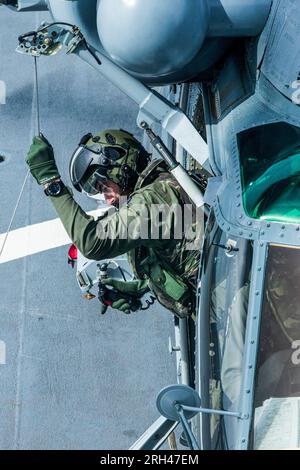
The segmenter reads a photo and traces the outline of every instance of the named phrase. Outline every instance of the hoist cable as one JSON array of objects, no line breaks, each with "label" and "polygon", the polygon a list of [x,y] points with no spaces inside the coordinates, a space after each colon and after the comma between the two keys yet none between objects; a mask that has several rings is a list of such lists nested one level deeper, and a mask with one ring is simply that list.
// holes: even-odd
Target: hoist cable
[{"label": "hoist cable", "polygon": [[[15,218],[16,213],[18,209],[21,199],[23,195],[27,180],[30,173],[29,169],[26,174],[15,206],[13,212],[11,219],[9,223],[0,252],[0,259],[4,251],[8,238],[10,232]],[[34,82],[35,80],[34,87],[35,96],[36,110],[36,122],[38,135],[42,134],[41,133],[40,126],[40,112],[39,97],[38,76],[37,63],[37,59],[34,55]]]},{"label": "hoist cable", "polygon": [[35,92],[36,112],[36,116],[37,132],[38,134],[36,135],[40,135],[41,134],[40,119],[40,108],[39,93],[38,74],[37,62],[37,58],[38,57],[34,56],[34,76],[35,82],[34,86]]},{"label": "hoist cable", "polygon": [[0,259],[1,257],[3,252],[8,238],[10,232],[14,221],[15,216],[21,200],[25,187],[30,171],[28,170],[24,180],[23,183],[21,190],[19,194],[17,202],[14,209],[13,214],[10,221],[4,240],[0,251]]}]

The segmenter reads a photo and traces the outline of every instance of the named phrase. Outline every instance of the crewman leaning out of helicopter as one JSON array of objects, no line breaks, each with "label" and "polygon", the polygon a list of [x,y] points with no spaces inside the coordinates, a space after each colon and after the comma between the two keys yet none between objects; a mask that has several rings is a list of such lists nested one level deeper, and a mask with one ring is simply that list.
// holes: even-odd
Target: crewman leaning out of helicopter
[{"label": "crewman leaning out of helicopter", "polygon": [[109,129],[98,133],[84,136],[72,157],[70,163],[70,178],[75,189],[90,196],[102,193],[106,202],[111,208],[102,216],[96,220],[84,212],[74,199],[72,193],[62,182],[56,165],[52,146],[42,135],[34,138],[26,159],[32,175],[50,198],[70,238],[83,255],[89,259],[97,260],[110,259],[126,253],[136,279],[130,282],[108,279],[104,282],[120,294],[111,307],[130,314],[132,309],[128,303],[128,295],[140,300],[146,292],[152,291],[161,304],[181,318],[191,315],[195,310],[195,298],[196,282],[199,260],[199,232],[192,202],[175,179],[167,170],[165,163],[159,159],[150,162],[150,155],[133,135],[125,131]]}]

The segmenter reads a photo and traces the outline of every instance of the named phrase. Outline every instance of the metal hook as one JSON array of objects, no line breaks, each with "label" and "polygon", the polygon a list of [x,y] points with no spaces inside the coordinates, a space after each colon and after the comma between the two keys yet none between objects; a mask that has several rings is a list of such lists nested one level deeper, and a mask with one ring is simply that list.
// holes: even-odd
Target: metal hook
[{"label": "metal hook", "polygon": [[140,310],[145,311],[143,310],[147,310],[155,303],[156,299],[155,297],[151,296],[150,295],[150,299],[147,299],[146,302],[146,306],[142,306]]}]

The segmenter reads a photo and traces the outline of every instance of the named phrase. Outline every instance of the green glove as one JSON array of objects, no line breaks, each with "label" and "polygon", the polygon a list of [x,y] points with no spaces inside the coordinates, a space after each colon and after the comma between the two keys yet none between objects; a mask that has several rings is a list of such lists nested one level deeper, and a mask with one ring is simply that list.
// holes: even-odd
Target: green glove
[{"label": "green glove", "polygon": [[35,178],[39,185],[43,185],[48,183],[60,177],[57,167],[55,162],[53,149],[52,147],[45,137],[42,134],[33,138],[33,142],[29,150],[27,155],[26,162],[30,169],[31,174]]},{"label": "green glove", "polygon": [[102,279],[102,283],[106,285],[106,286],[110,286],[121,293],[123,293],[134,297],[141,298],[144,294],[150,290],[148,284],[148,280],[137,280],[131,281],[125,282],[127,281],[122,281],[110,278]]},{"label": "green glove", "polygon": [[[128,282],[116,280],[111,278],[101,280],[104,285],[113,287],[113,289],[119,291],[120,295],[119,299],[113,302],[111,306],[113,308],[121,311],[124,313],[129,314],[133,311],[139,310],[141,306],[140,298],[147,292],[150,290],[148,286],[148,280],[140,281],[128,281]],[[129,304],[129,298],[132,297],[134,301]],[[121,295],[124,294],[124,297]]]},{"label": "green glove", "polygon": [[118,310],[126,314],[130,314],[133,312],[138,311],[141,307],[141,301],[138,299],[132,303],[128,304],[128,297],[127,299],[123,298],[120,298],[120,299],[112,303],[111,308]]}]

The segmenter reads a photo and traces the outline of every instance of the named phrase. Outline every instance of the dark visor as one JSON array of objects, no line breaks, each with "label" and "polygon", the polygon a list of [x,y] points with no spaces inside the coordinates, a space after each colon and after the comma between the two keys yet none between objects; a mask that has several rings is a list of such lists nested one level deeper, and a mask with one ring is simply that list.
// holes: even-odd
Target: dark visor
[{"label": "dark visor", "polygon": [[96,165],[92,165],[78,184],[84,192],[90,195],[95,195],[102,192],[102,184],[106,182],[107,178],[104,173],[105,169]]}]

